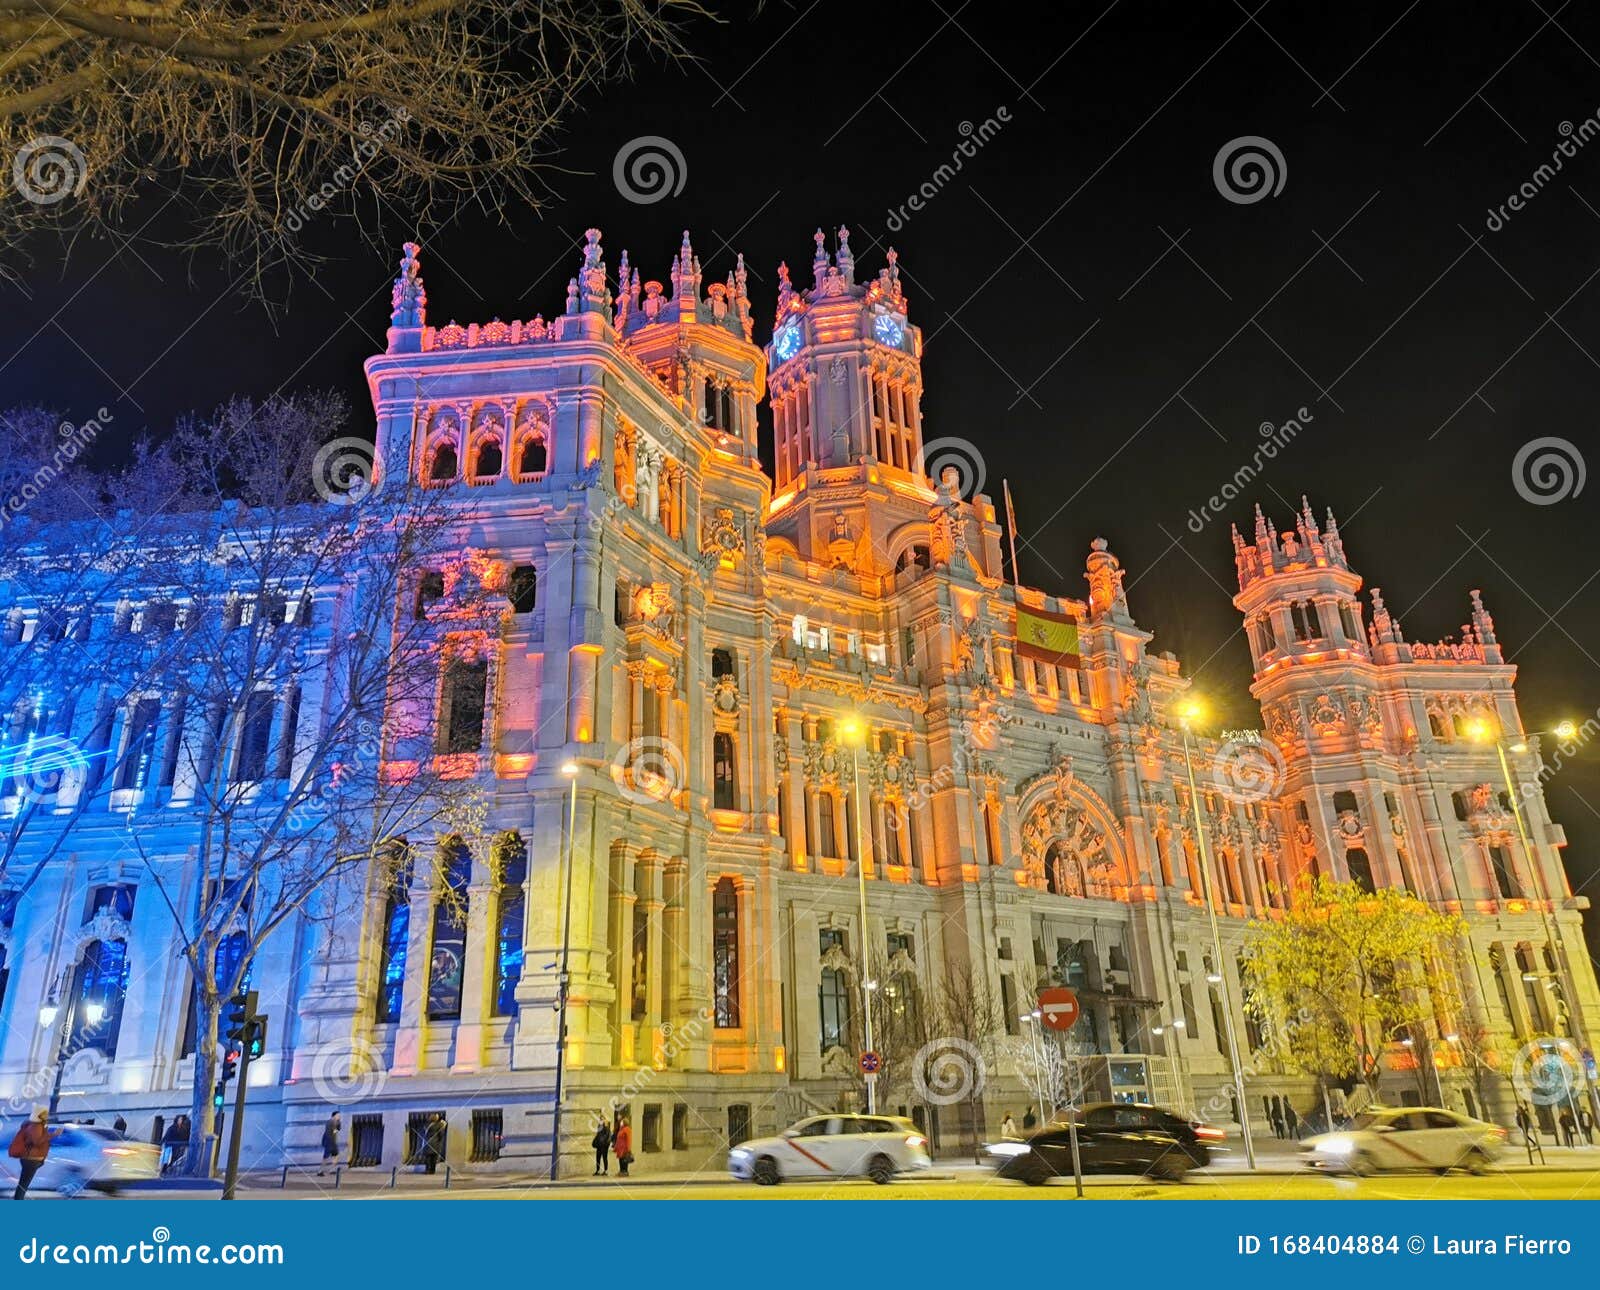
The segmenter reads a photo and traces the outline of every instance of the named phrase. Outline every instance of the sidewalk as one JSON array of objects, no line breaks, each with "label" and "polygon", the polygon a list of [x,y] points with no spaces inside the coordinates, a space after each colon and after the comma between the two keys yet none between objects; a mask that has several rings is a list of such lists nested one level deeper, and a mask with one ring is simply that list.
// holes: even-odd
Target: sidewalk
[{"label": "sidewalk", "polygon": [[[1530,1166],[1525,1148],[1514,1140],[1514,1133],[1495,1165],[1503,1172],[1556,1171],[1600,1172],[1600,1145],[1569,1148],[1543,1144],[1544,1161],[1541,1165],[1537,1151]],[[1279,1139],[1270,1136],[1254,1138],[1257,1174],[1294,1172],[1305,1167],[1301,1141]],[[1213,1162],[1206,1172],[1248,1173],[1242,1141],[1231,1136],[1213,1155]]]}]

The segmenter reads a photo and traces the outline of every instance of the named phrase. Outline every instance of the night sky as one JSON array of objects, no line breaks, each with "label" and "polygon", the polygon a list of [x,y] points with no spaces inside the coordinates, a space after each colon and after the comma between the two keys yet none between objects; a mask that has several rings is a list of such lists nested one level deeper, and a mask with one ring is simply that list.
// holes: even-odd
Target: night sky
[{"label": "night sky", "polygon": [[[1579,457],[1600,455],[1592,429],[1600,364],[1600,132],[1600,14],[1571,3],[1199,4],[770,3],[692,33],[697,65],[638,65],[636,80],[609,86],[569,120],[553,188],[547,207],[417,229],[388,211],[377,250],[347,221],[325,215],[304,236],[329,261],[298,283],[277,320],[230,289],[230,266],[136,242],[38,246],[24,292],[9,290],[0,403],[40,399],[77,421],[104,405],[116,416],[108,446],[233,395],[338,386],[369,425],[360,360],[381,348],[399,242],[421,236],[431,322],[559,313],[585,226],[600,226],[611,266],[625,247],[645,278],[663,279],[684,226],[712,279],[745,252],[764,342],[781,258],[808,284],[813,229],[849,224],[860,273],[874,275],[892,241],[925,342],[926,434],[976,444],[990,494],[1012,481],[1028,582],[1079,596],[1089,540],[1103,534],[1124,563],[1133,615],[1179,656],[1229,726],[1256,726],[1226,522],[1247,523],[1256,499],[1286,526],[1302,492],[1338,513],[1351,561],[1417,641],[1460,634],[1471,588],[1481,586],[1518,679],[1524,720],[1531,729],[1600,711],[1600,559],[1593,536],[1600,483],[1547,505],[1524,500],[1512,478],[1518,450],[1541,436],[1564,438]],[[1589,747],[1549,787],[1575,883],[1593,891],[1600,868],[1600,752]],[[625,201],[611,179],[618,148],[645,132],[673,140],[688,165],[681,194],[651,205]],[[1244,135],[1270,139],[1286,162],[1282,191],[1249,204],[1225,200],[1212,176],[1219,148]],[[1187,520],[1255,452],[1261,422],[1281,423],[1304,407],[1313,419],[1242,497],[1194,533]],[[989,118],[1000,129],[927,204],[890,232],[890,215]],[[1485,223],[1525,183],[1537,183],[1523,209]],[[1559,174],[1533,180],[1571,130]]]}]

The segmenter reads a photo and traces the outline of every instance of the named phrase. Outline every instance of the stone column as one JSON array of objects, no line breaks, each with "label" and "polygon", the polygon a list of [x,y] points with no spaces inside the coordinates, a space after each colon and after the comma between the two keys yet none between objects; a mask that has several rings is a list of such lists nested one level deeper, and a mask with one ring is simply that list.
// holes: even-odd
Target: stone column
[{"label": "stone column", "polygon": [[492,964],[498,952],[497,940],[491,924],[491,916],[497,897],[488,851],[494,843],[490,839],[473,848],[472,879],[467,889],[467,902],[461,1012],[455,1031],[455,1042],[450,1069],[452,1073],[472,1072],[481,1069],[488,1041],[486,1021],[490,1013],[489,997],[495,978]]}]

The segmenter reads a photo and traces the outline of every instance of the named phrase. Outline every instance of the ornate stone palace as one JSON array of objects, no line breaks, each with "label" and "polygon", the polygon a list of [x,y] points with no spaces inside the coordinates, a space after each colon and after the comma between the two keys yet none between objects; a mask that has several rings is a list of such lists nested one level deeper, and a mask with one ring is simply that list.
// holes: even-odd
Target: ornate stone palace
[{"label": "ornate stone palace", "polygon": [[[1600,997],[1543,793],[1537,738],[1525,734],[1494,624],[1475,591],[1459,641],[1414,644],[1351,565],[1335,520],[1304,508],[1281,533],[1263,515],[1232,546],[1263,731],[1234,739],[1190,738],[1199,802],[1190,795],[1182,712],[1190,682],[1132,615],[1118,558],[1104,539],[1090,544],[1082,587],[1043,592],[1008,580],[995,504],[949,469],[929,478],[920,333],[891,250],[876,273],[860,273],[845,230],[817,237],[808,286],[779,267],[775,324],[760,344],[742,257],[723,281],[705,274],[686,233],[665,282],[643,281],[624,253],[612,273],[592,230],[558,318],[439,326],[429,319],[417,246],[405,249],[385,351],[365,363],[376,419],[374,489],[403,478],[457,490],[462,560],[416,573],[418,602],[453,596],[469,565],[516,571],[501,625],[474,645],[486,665],[441,684],[438,749],[487,791],[488,821],[472,849],[464,929],[445,929],[425,877],[398,891],[373,883],[359,928],[287,924],[257,959],[253,980],[274,993],[274,1024],[252,1094],[251,1154],[309,1160],[335,1098],[361,1163],[400,1162],[413,1114],[443,1112],[451,1156],[528,1169],[549,1148],[568,809],[574,813],[566,1147],[580,1165],[597,1110],[626,1106],[644,1168],[690,1168],[813,1109],[862,1104],[860,1000],[873,989],[927,1008],[954,981],[990,1000],[981,1098],[953,1102],[899,1079],[879,1109],[917,1116],[950,1142],[1038,1103],[1028,1013],[1041,984],[1076,986],[1084,1012],[1069,1042],[1093,1096],[1157,1101],[1232,1120],[1224,1009],[1238,1009],[1248,922],[1271,917],[1302,874],[1404,887],[1468,919],[1474,961],[1465,1014],[1385,1056],[1384,1095],[1510,1118],[1510,1082],[1480,1079],[1449,1038],[1470,1029],[1516,1044],[1600,1028]],[[52,1055],[36,1014],[60,974],[115,945],[129,985],[107,1044],[75,1054],[64,1073],[66,1108],[143,1123],[187,1109],[189,996],[171,929],[135,870],[100,861],[143,788],[127,783],[23,897],[0,901],[0,1097],[16,1098]],[[1248,1111],[1260,1132],[1273,1094],[1308,1114],[1320,1099],[1311,1080],[1285,1072],[1239,1010]],[[1049,663],[1018,647],[1018,611],[1076,625],[1076,648]],[[1478,720],[1505,733],[1532,843],[1523,846],[1494,746],[1467,737]],[[515,893],[488,877],[488,850],[509,834],[526,850]],[[1215,962],[1197,825],[1217,873],[1223,952]],[[758,408],[770,411],[772,460],[758,460]],[[9,606],[10,641],[30,635],[22,601]],[[1569,960],[1577,996],[1569,1018],[1559,978]],[[125,712],[109,738],[134,737]]]}]

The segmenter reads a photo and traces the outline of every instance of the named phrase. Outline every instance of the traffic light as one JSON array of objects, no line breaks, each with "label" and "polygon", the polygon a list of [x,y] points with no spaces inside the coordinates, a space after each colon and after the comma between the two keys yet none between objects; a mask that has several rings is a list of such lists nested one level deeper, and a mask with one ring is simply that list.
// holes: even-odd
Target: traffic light
[{"label": "traffic light", "polygon": [[218,1080],[214,1088],[213,1101],[214,1112],[220,1113],[224,1108],[226,1093],[226,1081]]},{"label": "traffic light", "polygon": [[219,1084],[225,1085],[236,1077],[240,1053],[238,1049],[229,1048],[225,1051]]},{"label": "traffic light", "polygon": [[230,1045],[242,1044],[247,1035],[249,1025],[255,1016],[258,996],[254,990],[234,995],[229,1001],[225,1012],[226,1038]]},{"label": "traffic light", "polygon": [[252,1061],[263,1056],[265,1047],[267,1028],[267,1020],[263,1015],[252,1018],[247,1030],[246,1039],[246,1049]]}]

